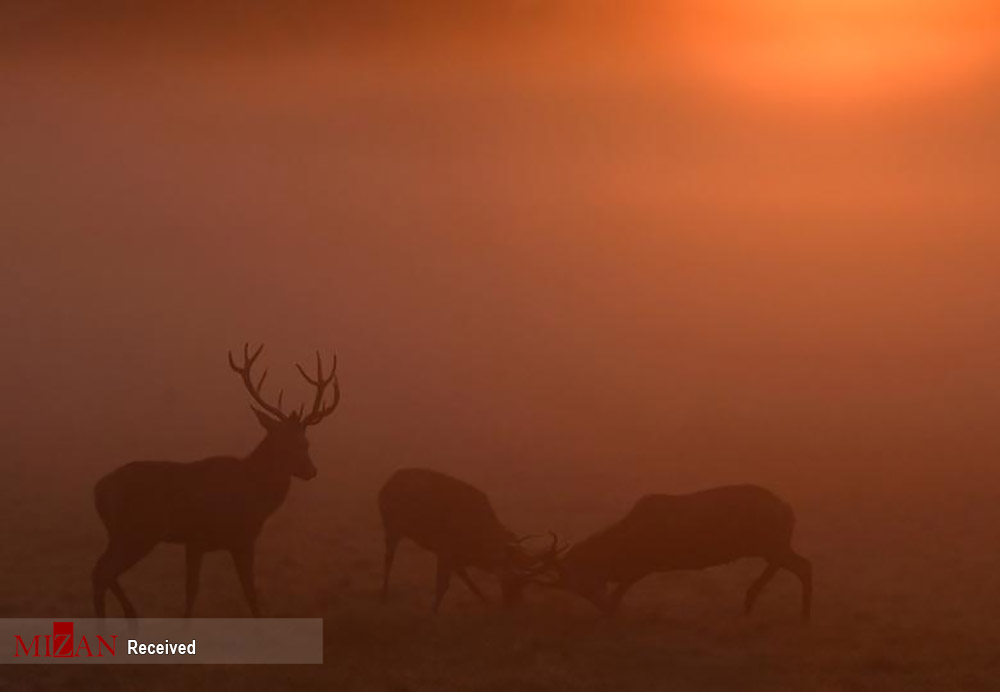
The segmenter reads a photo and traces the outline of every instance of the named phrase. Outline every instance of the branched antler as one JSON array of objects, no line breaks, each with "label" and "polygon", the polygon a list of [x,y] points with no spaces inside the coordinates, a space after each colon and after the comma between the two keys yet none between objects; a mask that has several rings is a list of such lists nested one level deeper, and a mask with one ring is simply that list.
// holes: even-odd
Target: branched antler
[{"label": "branched antler", "polygon": [[[310,376],[300,364],[296,363],[296,367],[300,373],[316,390],[311,410],[306,416],[302,417],[303,408],[300,412],[300,417],[305,426],[315,425],[333,412],[339,403],[341,392],[340,394],[339,382],[336,375],[337,357],[334,353],[332,367],[328,376],[324,376],[322,359],[320,353],[316,351],[316,378]],[[327,387],[333,384],[332,402],[327,404],[325,397]]]},{"label": "branched antler", "polygon": [[539,576],[553,569],[563,554],[572,547],[572,543],[567,543],[560,546],[557,534],[553,532],[548,532],[552,540],[548,549],[535,557],[535,567],[526,571],[524,576],[533,577]]},{"label": "branched antler", "polygon": [[232,353],[228,352],[229,365],[233,371],[239,374],[248,392],[256,403],[265,411],[279,420],[287,420],[288,416],[282,411],[282,405],[283,391],[279,393],[277,405],[273,405],[264,400],[261,391],[263,385],[267,375],[267,369],[263,371],[255,387],[252,377],[252,368],[265,346],[261,344],[251,355],[249,344],[245,343],[243,349],[243,366],[238,366],[234,360]]}]

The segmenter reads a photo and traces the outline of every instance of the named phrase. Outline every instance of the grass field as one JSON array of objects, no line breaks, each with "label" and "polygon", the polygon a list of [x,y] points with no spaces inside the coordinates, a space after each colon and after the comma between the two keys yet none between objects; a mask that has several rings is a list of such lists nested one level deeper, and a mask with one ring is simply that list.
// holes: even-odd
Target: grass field
[{"label": "grass field", "polygon": [[[562,594],[531,592],[525,606],[512,614],[479,604],[460,583],[455,583],[438,617],[428,615],[434,559],[408,544],[400,551],[390,605],[377,603],[382,541],[372,499],[381,476],[372,473],[336,484],[298,484],[261,536],[257,574],[264,607],[273,616],[323,616],[325,624],[324,666],[33,667],[0,669],[2,689],[303,689],[413,691],[510,690],[781,690],[854,691],[991,690],[1000,688],[1000,603],[998,543],[1000,512],[985,500],[946,498],[885,502],[874,496],[836,497],[816,495],[789,498],[799,507],[797,545],[815,564],[818,600],[813,624],[805,629],[797,623],[798,583],[785,573],[772,582],[751,618],[739,612],[744,590],[761,567],[750,561],[703,572],[661,575],[638,585],[614,619],[602,617],[584,602]],[[37,495],[7,487],[4,524],[18,527],[18,538],[3,546],[3,616],[89,616],[88,572],[104,538],[89,505],[89,489],[59,488],[47,509],[39,509]],[[624,507],[626,493],[581,493],[564,514],[546,505],[546,493],[513,485],[493,489],[499,511],[517,529],[556,528],[572,540],[611,521]],[[163,545],[122,580],[144,616],[177,616],[182,611],[182,549]],[[198,616],[246,615],[226,554],[206,558]],[[478,579],[496,594],[496,586],[483,574]]]}]

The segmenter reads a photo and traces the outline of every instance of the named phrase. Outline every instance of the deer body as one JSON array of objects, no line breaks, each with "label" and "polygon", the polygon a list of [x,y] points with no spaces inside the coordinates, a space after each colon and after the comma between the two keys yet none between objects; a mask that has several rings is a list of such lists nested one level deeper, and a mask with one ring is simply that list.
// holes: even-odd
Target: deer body
[{"label": "deer body", "polygon": [[514,570],[532,561],[523,550],[517,537],[500,522],[487,496],[475,487],[445,474],[425,469],[411,468],[398,470],[386,482],[379,493],[378,502],[385,534],[385,557],[382,599],[387,599],[389,579],[396,549],[401,539],[407,538],[437,556],[437,575],[433,611],[437,611],[449,586],[451,575],[456,573],[479,599],[485,601],[486,597],[468,575],[466,568],[473,567],[498,575],[503,585],[505,601],[510,604],[517,594],[511,589]]},{"label": "deer body", "polygon": [[99,514],[107,526],[129,526],[133,532],[144,531],[148,536],[157,535],[162,542],[198,545],[205,550],[227,549],[242,545],[255,539],[265,520],[284,502],[292,480],[288,473],[274,472],[267,466],[276,465],[273,460],[251,457],[246,458],[216,457],[188,463],[161,461],[142,461],[132,462],[112,472],[100,480],[95,488],[95,502]]},{"label": "deer body", "polygon": [[[254,616],[259,615],[253,572],[255,542],[265,521],[286,499],[293,476],[307,481],[317,474],[309,455],[305,429],[331,414],[340,399],[334,370],[325,378],[318,355],[316,379],[302,373],[317,390],[312,412],[304,416],[302,411],[285,414],[279,406],[271,406],[259,395],[264,377],[254,386],[249,375],[260,348],[252,356],[245,346],[243,367],[237,366],[230,357],[231,368],[241,375],[253,399],[262,409],[252,408],[267,435],[246,458],[219,456],[188,463],[165,461],[133,461],[100,478],[94,489],[96,509],[108,532],[108,546],[99,558],[93,572],[94,607],[98,617],[105,616],[105,593],[109,588],[121,604],[126,617],[135,617],[137,613],[118,582],[118,577],[163,541],[186,545],[185,617],[191,615],[197,592],[203,553],[220,549],[230,551],[244,595]],[[334,385],[334,401],[328,407],[321,396],[331,381]]]},{"label": "deer body", "polygon": [[[620,521],[574,546],[554,565],[559,577],[551,585],[578,592],[606,612],[614,612],[629,587],[652,573],[707,568],[750,557],[764,558],[767,563],[764,571],[747,592],[744,609],[751,611],[761,590],[781,567],[793,572],[802,582],[802,617],[807,620],[810,614],[812,583],[810,563],[791,548],[795,514],[787,504],[765,489],[750,484],[716,488],[685,495],[648,495],[640,499]],[[615,588],[610,594],[607,589],[613,584]]]}]

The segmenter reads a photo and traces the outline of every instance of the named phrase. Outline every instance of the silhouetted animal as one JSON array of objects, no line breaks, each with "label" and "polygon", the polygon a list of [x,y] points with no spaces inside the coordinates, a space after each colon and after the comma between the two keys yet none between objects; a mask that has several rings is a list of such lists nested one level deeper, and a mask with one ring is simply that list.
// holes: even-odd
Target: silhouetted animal
[{"label": "silhouetted animal", "polygon": [[[745,610],[749,613],[763,588],[780,568],[787,569],[799,578],[802,588],[801,614],[804,621],[810,618],[812,591],[811,563],[791,548],[794,520],[792,508],[769,491],[751,484],[716,488],[685,495],[648,495],[640,499],[620,521],[572,547],[562,558],[552,559],[544,569],[556,571],[556,577],[551,581],[534,580],[544,585],[570,590],[583,596],[607,613],[615,611],[627,590],[640,579],[652,573],[712,567],[747,557],[760,557],[768,561],[764,571],[750,586],[745,599]],[[616,587],[609,594],[608,589],[612,583]]]},{"label": "silhouetted animal", "polygon": [[425,469],[412,468],[397,470],[382,487],[378,499],[385,535],[385,555],[382,600],[387,598],[390,574],[397,546],[401,538],[407,538],[437,556],[437,572],[433,612],[437,612],[450,583],[452,573],[456,574],[480,600],[488,600],[466,572],[467,567],[475,567],[500,576],[504,604],[511,605],[518,599],[523,580],[516,578],[521,570],[537,565],[543,556],[532,557],[525,551],[516,535],[501,524],[485,494],[467,483],[442,473]]},{"label": "silhouetted animal", "polygon": [[[119,584],[118,577],[163,541],[186,545],[186,618],[191,615],[197,592],[200,567],[204,552],[222,549],[231,553],[244,595],[254,616],[259,615],[253,572],[255,542],[265,519],[284,502],[292,476],[309,481],[317,473],[309,454],[305,431],[335,411],[341,397],[336,374],[336,357],[329,375],[325,376],[318,352],[316,378],[310,378],[300,366],[295,366],[316,389],[311,411],[304,415],[304,408],[286,415],[282,410],[280,393],[276,407],[266,402],[260,393],[267,371],[254,386],[250,370],[263,349],[262,345],[251,355],[245,344],[243,364],[238,367],[229,354],[230,367],[239,374],[252,399],[260,408],[250,406],[267,433],[261,443],[245,458],[213,457],[190,463],[162,461],[139,461],[126,464],[100,479],[94,488],[96,507],[109,535],[108,545],[93,569],[93,601],[97,617],[105,617],[105,591],[110,588],[121,604],[126,617],[136,618],[136,611]],[[327,405],[323,393],[333,383],[333,401]]]}]

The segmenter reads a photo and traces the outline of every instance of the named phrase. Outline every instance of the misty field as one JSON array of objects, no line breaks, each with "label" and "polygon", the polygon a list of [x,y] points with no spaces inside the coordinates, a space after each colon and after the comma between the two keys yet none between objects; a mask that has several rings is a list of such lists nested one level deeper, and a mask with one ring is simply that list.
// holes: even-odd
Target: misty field
[{"label": "misty field", "polygon": [[[531,591],[524,606],[512,614],[481,604],[456,580],[438,617],[429,615],[434,558],[405,542],[398,555],[390,604],[378,604],[382,542],[373,498],[382,476],[367,472],[346,480],[329,467],[312,484],[296,483],[287,502],[268,523],[259,543],[257,575],[264,609],[273,616],[323,616],[325,624],[324,666],[33,667],[0,669],[2,689],[226,689],[435,690],[806,690],[829,691],[896,690],[991,690],[1000,685],[1000,603],[999,510],[983,499],[949,497],[884,501],[877,497],[790,496],[800,515],[796,546],[815,563],[817,595],[814,623],[806,629],[797,623],[798,583],[782,572],[765,592],[754,616],[741,615],[742,594],[761,566],[752,560],[712,570],[652,577],[635,588],[615,618],[601,617],[590,605],[567,595]],[[89,489],[61,484],[48,496],[7,486],[2,513],[10,537],[3,546],[3,616],[90,616],[89,569],[103,542],[102,530],[90,506]],[[561,507],[553,507],[546,488],[524,489],[519,482],[491,488],[500,516],[519,530],[557,529],[572,540],[613,520],[629,503],[632,490],[612,482],[567,492]],[[183,603],[183,550],[163,545],[122,579],[143,616],[180,616]],[[246,615],[227,554],[206,557],[197,616]],[[495,595],[497,585],[480,573],[476,579]]]},{"label": "misty field", "polygon": [[[267,399],[294,408],[315,400],[293,365],[336,352],[344,403],[295,450],[308,449],[320,475],[293,487],[259,537],[255,571],[263,614],[324,619],[323,666],[0,666],[0,690],[330,690],[338,692],[935,692],[1000,690],[1000,194],[1000,4],[997,0],[539,1],[8,1],[0,3],[0,505],[0,617],[89,617],[91,570],[106,541],[91,498],[96,480],[129,460],[191,460],[249,453],[264,436],[225,352],[263,342]],[[515,612],[481,603],[456,579],[438,616],[431,616],[435,558],[404,541],[396,558],[390,602],[379,604],[383,546],[375,496],[390,472],[409,465],[444,470],[484,490],[511,531],[579,540],[621,517],[640,496],[750,482],[773,490],[797,511],[795,549],[814,564],[815,600],[811,626],[799,625],[799,583],[784,571],[766,588],[752,616],[742,614],[744,593],[763,567],[755,561],[649,578],[634,587],[613,619],[571,595],[533,589]],[[184,609],[184,548],[162,545],[120,579],[142,616],[180,617]],[[205,556],[196,617],[249,616],[228,554]],[[495,580],[471,575],[498,600]]]}]

